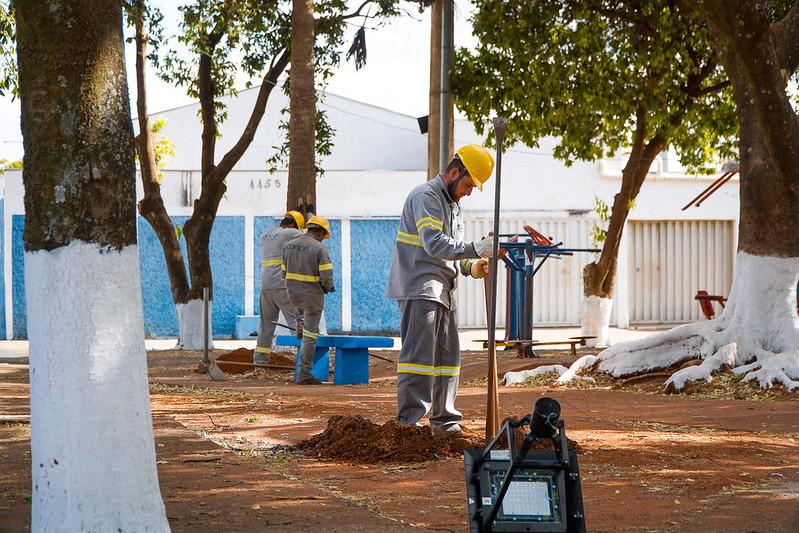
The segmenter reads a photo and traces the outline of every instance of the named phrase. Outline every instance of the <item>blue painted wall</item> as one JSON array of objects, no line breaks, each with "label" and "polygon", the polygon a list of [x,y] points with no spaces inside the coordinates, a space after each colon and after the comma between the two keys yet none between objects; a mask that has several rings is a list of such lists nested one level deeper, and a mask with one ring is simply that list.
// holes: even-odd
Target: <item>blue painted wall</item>
[{"label": "blue painted wall", "polygon": [[23,240],[24,222],[24,215],[13,215],[12,220],[12,303],[13,329],[13,337],[16,339],[23,339],[27,338],[26,304],[25,299],[24,274],[24,244]]},{"label": "blue painted wall", "polygon": [[330,220],[331,237],[323,241],[329,252],[330,257],[334,267],[333,273],[334,285],[337,292],[325,295],[325,318],[328,331],[334,332],[341,331],[342,323],[342,294],[341,241],[341,220]]},{"label": "blue painted wall", "polygon": [[[399,312],[395,302],[384,297],[398,223],[398,220],[353,220],[351,225],[352,281],[352,322],[354,331],[396,331],[399,326]],[[245,301],[244,272],[244,216],[217,217],[211,237],[211,259],[215,285],[213,335],[218,338],[231,337],[235,334],[235,317],[244,314]],[[145,330],[145,335],[157,337],[173,337],[178,335],[178,325],[161,246],[148,223],[139,216],[138,223]],[[14,320],[14,338],[27,338],[24,278],[24,215],[13,215],[12,220],[12,245],[10,251],[0,249],[0,259],[4,253],[12,253],[13,280],[11,288],[0,287],[1,291],[12,290],[12,309],[6,310],[2,307],[4,300],[0,291],[0,338],[4,335],[5,313],[12,313]],[[326,296],[325,315],[328,329],[332,332],[342,331],[341,220],[331,220],[331,238],[324,241],[334,265],[334,283],[338,291]],[[259,313],[258,296],[260,285],[260,260],[258,244],[262,233],[278,222],[274,217],[254,217],[254,310]],[[174,217],[173,221],[182,227],[188,217]],[[4,207],[0,199],[0,217]],[[182,238],[181,243],[185,253],[185,242]],[[0,275],[3,267],[0,260]]]},{"label": "blue painted wall", "polygon": [[148,222],[142,217],[137,217],[139,252],[141,271],[145,334],[149,336],[159,337],[178,336],[178,325],[176,311],[171,296],[171,291],[162,248],[154,232]]},{"label": "blue painted wall", "polygon": [[400,315],[398,307],[394,300],[388,299],[385,295],[396,235],[400,220],[352,220],[351,225],[352,291],[352,326],[354,331],[399,331]]},{"label": "blue painted wall", "polygon": [[[214,285],[213,308],[213,337],[233,337],[235,329],[235,317],[244,313],[244,217],[221,216],[216,218],[210,240],[210,255]],[[143,218],[139,217],[138,224],[145,326],[145,335],[158,337],[177,336],[179,332],[176,312],[172,300],[168,276],[161,246],[152,228]],[[189,217],[172,217],[172,221],[181,228]],[[186,256],[185,239],[181,238],[181,246],[184,256],[184,264],[189,265]]]}]

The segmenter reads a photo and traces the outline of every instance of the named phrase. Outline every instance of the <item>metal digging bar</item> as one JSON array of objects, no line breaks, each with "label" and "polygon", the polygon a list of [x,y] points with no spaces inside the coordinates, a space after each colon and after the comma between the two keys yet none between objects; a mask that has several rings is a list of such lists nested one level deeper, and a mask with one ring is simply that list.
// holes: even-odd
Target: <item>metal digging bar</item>
[{"label": "metal digging bar", "polygon": [[498,431],[500,419],[499,409],[497,367],[496,354],[496,305],[499,240],[499,223],[502,161],[502,145],[505,133],[509,122],[507,118],[495,117],[493,121],[496,143],[496,178],[492,241],[493,239],[493,248],[489,272],[490,278],[490,303],[488,307],[489,314],[488,319],[488,375],[486,424],[485,431],[487,440]]}]

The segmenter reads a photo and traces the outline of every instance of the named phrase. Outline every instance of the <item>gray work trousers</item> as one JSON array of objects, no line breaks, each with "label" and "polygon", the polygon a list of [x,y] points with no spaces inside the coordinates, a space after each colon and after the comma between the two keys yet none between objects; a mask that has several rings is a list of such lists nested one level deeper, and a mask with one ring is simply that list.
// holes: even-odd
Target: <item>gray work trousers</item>
[{"label": "gray work trousers", "polygon": [[398,385],[397,396],[398,410],[397,419],[400,423],[414,425],[432,409],[430,420],[431,427],[445,430],[460,423],[463,415],[454,407],[459,380],[460,366],[460,351],[455,312],[436,302],[425,300],[399,300],[401,315],[400,331],[402,342],[398,366]]},{"label": "gray work trousers", "polygon": [[301,381],[313,377],[311,373],[317,340],[319,333],[319,325],[323,310],[315,308],[302,308],[298,307],[296,311],[297,330],[302,330],[302,338],[299,356],[300,356],[300,363],[297,375],[297,381]]},{"label": "gray work trousers", "polygon": [[254,354],[254,363],[269,363],[269,356],[272,352],[272,343],[276,326],[273,322],[278,320],[280,312],[282,312],[289,327],[296,328],[295,307],[290,301],[286,288],[280,289],[262,289],[260,293],[260,319],[258,339]]}]

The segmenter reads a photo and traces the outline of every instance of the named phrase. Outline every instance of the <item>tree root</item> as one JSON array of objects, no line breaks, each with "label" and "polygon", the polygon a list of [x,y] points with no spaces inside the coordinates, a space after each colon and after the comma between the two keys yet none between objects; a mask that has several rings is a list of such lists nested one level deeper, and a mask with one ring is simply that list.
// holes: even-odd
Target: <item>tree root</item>
[{"label": "tree root", "polygon": [[775,344],[772,338],[747,334],[743,325],[723,316],[711,321],[704,321],[686,325],[636,341],[617,344],[595,356],[585,356],[575,361],[569,369],[561,373],[556,384],[563,384],[571,380],[580,378],[579,372],[603,372],[615,378],[627,378],[620,384],[629,384],[656,376],[668,377],[664,384],[664,391],[674,393],[682,391],[690,384],[700,382],[711,383],[715,373],[731,370],[738,375],[744,374],[743,381],[757,380],[762,389],[770,388],[777,384],[783,385],[789,392],[799,388],[799,349],[775,353],[766,348]]}]

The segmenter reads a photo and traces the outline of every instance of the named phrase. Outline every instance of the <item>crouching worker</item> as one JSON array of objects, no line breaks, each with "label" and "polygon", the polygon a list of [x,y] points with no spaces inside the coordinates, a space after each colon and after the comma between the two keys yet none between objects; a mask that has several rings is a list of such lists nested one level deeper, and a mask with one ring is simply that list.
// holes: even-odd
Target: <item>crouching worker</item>
[{"label": "crouching worker", "polygon": [[324,295],[334,291],[333,280],[333,267],[327,250],[321,241],[330,237],[330,228],[328,220],[320,216],[314,216],[306,223],[307,233],[293,240],[286,245],[283,252],[283,271],[289,298],[296,311],[297,336],[302,340],[299,356],[300,360],[297,383],[302,384],[318,384],[322,382],[311,374],[316,343],[319,333],[319,326],[324,306]]},{"label": "crouching worker", "polygon": [[272,345],[275,329],[275,324],[281,311],[290,329],[295,327],[295,309],[289,300],[285,282],[281,270],[283,250],[288,242],[303,235],[304,217],[299,211],[287,211],[279,225],[275,226],[264,233],[260,242],[261,264],[260,321],[258,339],[253,358],[253,362],[257,364],[268,364],[272,349]]}]

